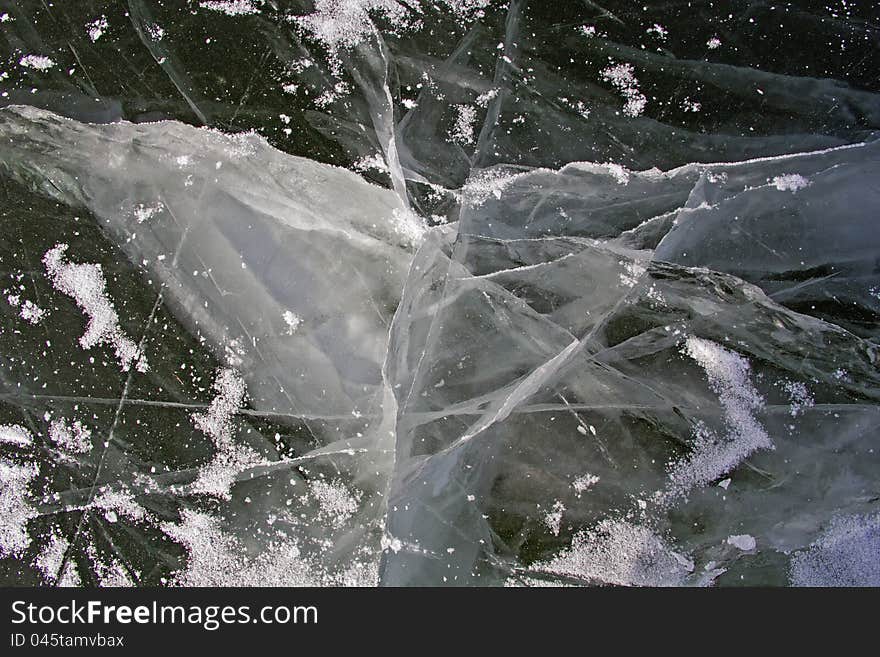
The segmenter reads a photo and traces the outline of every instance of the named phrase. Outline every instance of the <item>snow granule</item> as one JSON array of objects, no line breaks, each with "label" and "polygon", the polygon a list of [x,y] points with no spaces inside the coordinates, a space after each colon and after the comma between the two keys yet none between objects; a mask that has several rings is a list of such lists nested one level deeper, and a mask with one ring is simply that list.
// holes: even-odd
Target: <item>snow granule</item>
[{"label": "snow granule", "polygon": [[42,575],[47,582],[55,586],[66,587],[77,587],[81,585],[80,578],[73,562],[69,559],[60,578],[56,581],[60,569],[69,546],[69,541],[54,529],[32,564]]},{"label": "snow granule", "polygon": [[504,192],[515,180],[527,174],[519,173],[515,174],[496,169],[488,169],[473,175],[469,178],[461,191],[463,200],[472,207],[479,207],[490,198],[501,199]]},{"label": "snow granule", "polygon": [[132,522],[141,522],[149,519],[147,511],[139,504],[128,490],[113,490],[106,488],[100,491],[91,502],[90,507],[104,511],[105,519],[112,523],[117,521],[120,516]]},{"label": "snow granule", "polygon": [[7,296],[7,301],[11,306],[19,308],[19,316],[30,324],[35,325],[39,324],[46,314],[46,311],[30,300],[26,300],[22,301],[20,296],[11,294]]},{"label": "snow granule", "polygon": [[412,211],[395,208],[392,212],[391,223],[391,227],[395,234],[399,235],[404,243],[410,246],[416,247],[420,245],[425,237],[427,230],[424,220]]},{"label": "snow granule", "polygon": [[[392,30],[398,33],[420,28],[421,24],[419,17],[423,10],[419,0],[314,0],[314,10],[311,14],[293,17],[293,21],[312,38],[324,45],[331,54],[331,64],[338,66],[338,54],[340,50],[352,48],[369,39],[376,29],[370,17],[380,17],[391,26]],[[441,0],[459,21],[466,22],[482,17],[491,0]]]},{"label": "snow granule", "polygon": [[356,161],[352,167],[355,171],[364,172],[371,170],[384,173],[388,173],[390,170],[383,155],[376,153],[376,154],[365,156]]},{"label": "snow granule", "polygon": [[146,26],[147,33],[151,40],[157,42],[162,40],[165,35],[165,31],[163,27],[157,24],[153,23]]},{"label": "snow granule", "polygon": [[164,210],[164,204],[161,202],[157,202],[151,205],[141,204],[135,205],[133,211],[137,223],[143,223],[151,219]]},{"label": "snow granule", "polygon": [[646,33],[656,35],[657,38],[661,40],[666,40],[668,36],[668,30],[659,24],[655,24],[646,30]]},{"label": "snow granule", "polygon": [[129,573],[120,561],[111,556],[101,557],[92,543],[86,545],[86,552],[94,574],[99,586],[103,588],[108,587],[118,588],[121,587],[134,587],[136,584]]}]

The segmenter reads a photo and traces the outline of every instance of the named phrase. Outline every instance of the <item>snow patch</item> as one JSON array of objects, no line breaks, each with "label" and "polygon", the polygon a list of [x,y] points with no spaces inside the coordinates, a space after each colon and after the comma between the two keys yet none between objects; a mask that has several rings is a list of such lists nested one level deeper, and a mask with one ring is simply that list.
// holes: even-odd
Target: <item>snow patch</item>
[{"label": "snow patch", "polygon": [[22,57],[19,61],[20,66],[40,71],[45,71],[50,69],[55,66],[55,62],[50,57],[41,55],[29,54]]},{"label": "snow patch", "polygon": [[17,556],[30,545],[31,539],[27,532],[27,524],[29,520],[38,516],[38,512],[27,500],[27,490],[33,480],[39,473],[38,465],[31,463],[17,464],[5,459],[0,459],[0,517],[4,518],[0,526],[0,558]]},{"label": "snow patch", "polygon": [[78,341],[85,351],[102,344],[112,345],[123,372],[129,371],[133,364],[140,373],[148,371],[147,359],[132,340],[126,336],[119,325],[118,315],[106,292],[106,284],[100,264],[79,264],[67,262],[64,256],[68,248],[68,244],[57,244],[44,255],[43,261],[53,286],[57,290],[74,299],[77,305],[88,317],[86,331]]},{"label": "snow patch", "polygon": [[579,533],[573,538],[571,547],[549,561],[534,565],[531,569],[535,571],[608,584],[630,586],[674,586],[681,585],[694,568],[693,562],[685,556],[675,551],[649,529],[620,520],[604,519],[593,528]]},{"label": "snow patch", "polygon": [[626,116],[636,117],[642,114],[647,103],[647,99],[639,90],[639,82],[635,75],[633,66],[628,63],[617,63],[606,68],[600,73],[601,79],[612,84],[626,101],[622,111]]},{"label": "snow patch", "polygon": [[693,488],[706,485],[734,469],[737,465],[756,451],[763,449],[774,449],[771,439],[754,415],[764,407],[764,400],[749,380],[750,364],[743,356],[722,347],[716,343],[700,338],[688,337],[682,351],[700,365],[707,375],[710,387],[719,397],[728,431],[726,436],[718,437],[701,423],[695,429],[693,452],[686,458],[674,464],[669,473],[670,487],[666,494],[659,497],[661,502],[686,495]]}]

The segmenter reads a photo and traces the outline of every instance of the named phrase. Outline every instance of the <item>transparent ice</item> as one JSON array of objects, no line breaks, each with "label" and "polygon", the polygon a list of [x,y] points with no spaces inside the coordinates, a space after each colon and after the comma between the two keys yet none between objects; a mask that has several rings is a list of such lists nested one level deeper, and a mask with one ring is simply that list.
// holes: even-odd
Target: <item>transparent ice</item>
[{"label": "transparent ice", "polygon": [[[729,10],[700,5],[697,23],[667,3],[638,12],[627,2],[565,3],[571,19],[536,1],[320,0],[316,2],[203,2],[163,8],[130,0],[119,14],[22,2],[3,24],[9,55],[0,120],[3,325],[0,334],[0,570],[4,583],[59,585],[508,585],[878,585],[880,230],[880,95],[845,61],[877,61],[876,26],[851,2],[827,22],[822,10],[748,9],[760,26],[790,22],[788,36],[821,33],[853,52],[800,52],[785,44],[759,61],[748,60],[746,26],[725,24]],[[114,53],[133,53],[145,72],[122,81],[108,64]],[[68,48],[58,15],[82,32]],[[209,35],[207,44],[185,39],[196,28]]]}]

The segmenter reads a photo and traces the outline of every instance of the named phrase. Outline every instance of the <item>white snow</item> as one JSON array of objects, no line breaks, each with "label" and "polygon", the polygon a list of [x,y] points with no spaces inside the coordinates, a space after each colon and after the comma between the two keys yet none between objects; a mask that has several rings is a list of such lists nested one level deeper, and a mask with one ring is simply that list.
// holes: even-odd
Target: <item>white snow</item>
[{"label": "white snow", "polygon": [[55,529],[50,534],[48,539],[34,560],[33,565],[42,575],[49,584],[62,587],[76,587],[81,585],[79,575],[73,562],[68,560],[57,583],[56,578],[63,562],[65,554],[69,547],[69,541]]},{"label": "white snow", "polygon": [[91,435],[91,431],[82,425],[82,423],[78,420],[72,423],[63,418],[51,422],[48,433],[49,438],[65,452],[77,454],[89,452],[92,448]]},{"label": "white snow", "polygon": [[219,520],[203,512],[183,509],[179,523],[163,523],[161,527],[163,532],[184,546],[188,555],[188,562],[185,568],[176,574],[170,583],[176,586],[269,586],[292,587],[315,586],[320,584],[320,571],[301,557],[300,549],[295,540],[284,539],[274,542],[256,558],[248,557],[246,547],[234,536],[222,530]]},{"label": "white snow", "polygon": [[164,204],[161,202],[157,202],[150,205],[148,205],[141,203],[134,206],[133,213],[138,224],[143,223],[151,219],[164,210]]},{"label": "white snow", "polygon": [[36,510],[29,502],[27,496],[29,486],[40,471],[35,463],[18,464],[6,459],[0,459],[0,516],[4,520],[0,524],[0,558],[15,556],[19,554],[30,545],[31,539],[27,532],[27,522],[38,515]]},{"label": "white snow", "polygon": [[449,136],[453,142],[461,146],[473,145],[475,140],[475,124],[477,117],[476,110],[473,106],[465,105],[458,105],[456,108],[456,119],[455,124]]},{"label": "white snow", "polygon": [[0,425],[0,443],[12,444],[22,447],[30,445],[32,441],[32,436],[28,430],[19,425]]},{"label": "white snow", "polygon": [[862,516],[856,515],[840,517],[833,520],[830,525],[808,549],[797,553],[792,558],[790,568],[790,581],[795,586],[826,587],[846,587],[859,586],[880,587],[880,514]]},{"label": "white snow", "polygon": [[246,398],[246,389],[244,381],[236,371],[230,368],[222,368],[218,373],[213,385],[216,395],[205,413],[194,413],[191,417],[196,428],[206,434],[212,441],[217,450],[212,461],[200,469],[197,480],[192,484],[190,491],[194,493],[203,493],[217,496],[224,499],[230,499],[230,491],[237,475],[262,461],[250,447],[236,444],[234,436],[233,418],[243,406]]},{"label": "white snow", "polygon": [[544,523],[554,536],[558,536],[560,532],[563,515],[566,510],[566,508],[560,500],[555,500],[550,510],[544,517]]},{"label": "white snow", "polygon": [[19,308],[19,316],[30,324],[35,325],[39,324],[46,314],[46,311],[30,300],[26,300],[22,301],[21,296],[11,294],[7,296],[7,301],[11,306]]},{"label": "white snow", "polygon": [[68,262],[65,257],[69,245],[57,244],[44,255],[43,261],[54,288],[72,298],[88,318],[86,330],[78,342],[85,351],[99,345],[112,345],[123,372],[128,372],[133,364],[138,372],[147,372],[148,366],[146,358],[131,339],[127,337],[120,327],[117,313],[106,292],[106,284],[100,264],[78,264]]},{"label": "white snow", "polygon": [[319,509],[318,519],[327,521],[333,526],[339,526],[345,523],[358,509],[360,495],[351,493],[341,481],[337,480],[329,482],[322,480],[315,480],[309,483],[309,491],[318,503]]},{"label": "white snow", "polygon": [[794,193],[809,186],[811,183],[804,176],[797,174],[786,174],[775,177],[772,181],[772,185],[779,191],[789,191]]},{"label": "white snow", "polygon": [[741,535],[732,535],[728,537],[726,541],[729,545],[733,546],[742,551],[746,551],[746,552],[755,550],[756,546],[756,539],[752,536],[748,534]]},{"label": "white snow", "polygon": [[639,82],[635,75],[633,66],[628,63],[611,64],[601,72],[601,78],[614,86],[623,97],[625,101],[623,112],[626,116],[636,117],[642,114],[647,103],[647,99],[639,90]]},{"label": "white snow", "polygon": [[54,60],[47,56],[30,54],[24,56],[19,60],[19,64],[23,67],[29,68],[40,71],[45,71],[52,68],[55,64]]},{"label": "white snow", "polygon": [[103,36],[104,32],[108,29],[109,25],[106,15],[102,15],[102,16],[87,24],[86,27],[87,33],[91,41],[94,43]]},{"label": "white snow", "polygon": [[256,14],[260,11],[256,4],[251,0],[203,0],[199,2],[199,7],[213,11],[220,12],[232,17]]},{"label": "white snow", "polygon": [[693,488],[705,485],[734,469],[737,465],[756,451],[763,449],[774,449],[771,439],[754,414],[763,408],[765,402],[749,380],[750,366],[747,359],[711,341],[688,336],[682,352],[698,363],[705,371],[711,388],[719,397],[727,429],[727,435],[719,438],[702,423],[695,428],[693,452],[687,457],[673,465],[669,473],[670,489],[660,501],[686,495]]},{"label": "white snow", "polygon": [[284,321],[287,326],[287,332],[289,335],[293,335],[299,327],[303,321],[296,314],[289,310],[288,310],[283,313],[282,317]]},{"label": "white snow", "polygon": [[578,477],[573,481],[572,485],[578,496],[590,489],[600,481],[600,477],[589,473],[587,473]]},{"label": "white snow", "polygon": [[692,561],[674,550],[649,529],[620,520],[606,519],[601,521],[593,528],[579,533],[574,537],[571,547],[549,561],[536,564],[530,568],[535,571],[577,578],[591,582],[629,586],[672,586],[681,585],[694,568]]}]

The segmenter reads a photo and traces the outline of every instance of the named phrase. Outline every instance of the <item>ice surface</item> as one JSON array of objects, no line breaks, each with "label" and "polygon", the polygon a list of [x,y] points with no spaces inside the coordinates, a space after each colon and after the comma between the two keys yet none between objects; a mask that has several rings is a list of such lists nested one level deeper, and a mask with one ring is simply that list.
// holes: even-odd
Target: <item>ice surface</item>
[{"label": "ice surface", "polygon": [[[832,22],[819,11],[755,6],[761,36],[728,9],[572,3],[563,22],[550,2],[327,0],[312,3],[200,2],[182,10],[130,0],[119,14],[53,7],[78,27],[76,37],[56,33],[40,3],[22,3],[3,28],[10,35],[0,115],[0,188],[3,192],[0,472],[0,564],[5,582],[56,585],[708,585],[713,584],[876,585],[880,396],[878,367],[880,111],[867,21],[851,7]],[[778,46],[782,23],[845,50]],[[124,80],[111,64],[122,52],[133,69]]]}]

